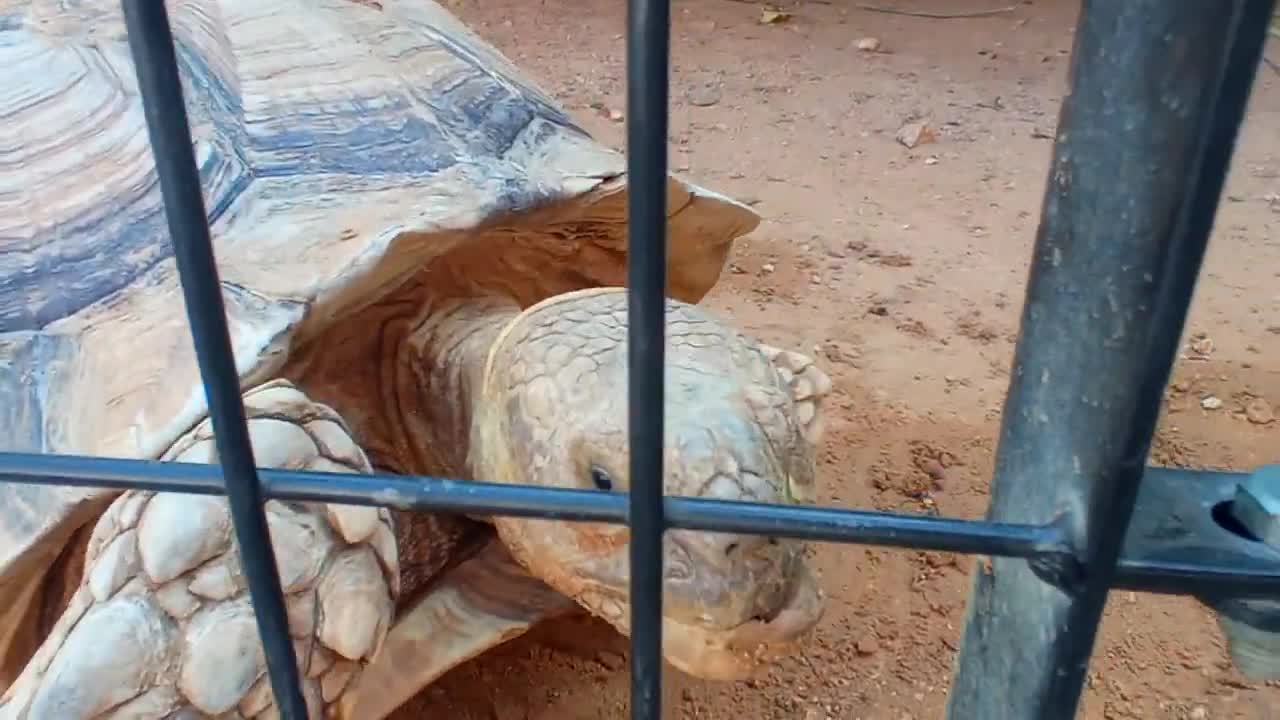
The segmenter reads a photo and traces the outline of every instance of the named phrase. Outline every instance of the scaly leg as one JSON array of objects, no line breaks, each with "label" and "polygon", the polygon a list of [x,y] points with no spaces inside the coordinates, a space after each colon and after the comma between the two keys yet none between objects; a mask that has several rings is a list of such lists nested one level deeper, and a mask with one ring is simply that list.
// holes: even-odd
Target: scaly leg
[{"label": "scaly leg", "polygon": [[[784,350],[759,342],[758,346],[787,385],[799,424],[798,434],[814,451],[819,446],[825,429],[825,405],[833,386],[830,377],[818,367],[812,358],[801,353]],[[803,458],[788,469],[789,494],[795,501],[810,503],[817,501],[816,468],[815,452],[794,454],[795,459]]]},{"label": "scaly leg", "polygon": [[340,702],[337,715],[342,720],[381,720],[452,668],[522,634],[541,621],[577,608],[575,602],[531,576],[511,558],[501,541],[494,539],[473,557],[451,569],[397,619],[380,654]]},{"label": "scaly leg", "polygon": [[807,441],[816,446],[821,442],[825,424],[824,411],[825,402],[832,389],[832,382],[829,376],[819,368],[811,357],[798,352],[781,349],[759,342],[760,348],[774,365],[790,388],[797,408],[797,414],[802,424],[802,433]]},{"label": "scaly leg", "polygon": [[[277,716],[226,500],[221,497],[130,491],[119,497],[97,523],[88,545],[83,580],[48,637],[0,702],[0,720],[51,720],[162,719],[215,717],[264,718]],[[399,562],[389,512],[380,508],[267,501],[265,508],[286,599],[290,625],[311,717],[325,717],[381,646],[390,627],[399,580]],[[370,472],[369,462],[334,411],[311,401],[285,381],[274,381],[247,392],[244,400],[257,462],[260,466],[342,472]],[[216,463],[211,425],[207,420],[178,441],[164,457],[169,460]]]}]

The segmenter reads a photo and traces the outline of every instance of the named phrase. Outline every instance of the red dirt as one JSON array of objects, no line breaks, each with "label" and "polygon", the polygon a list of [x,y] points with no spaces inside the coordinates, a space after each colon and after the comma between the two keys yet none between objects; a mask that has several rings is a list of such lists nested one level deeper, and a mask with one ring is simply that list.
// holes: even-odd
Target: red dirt
[{"label": "red dirt", "polygon": [[[761,6],[742,0],[677,0],[674,9],[671,164],[698,182],[756,204],[766,220],[741,246],[708,304],[769,343],[816,353],[837,384],[820,473],[824,503],[854,508],[911,509],[934,506],[946,516],[982,515],[1023,288],[1079,4],[1062,0],[1038,0],[986,18],[935,20],[865,11],[844,0],[786,4],[787,22],[761,24]],[[831,596],[827,617],[807,648],[756,682],[723,684],[695,681],[668,667],[664,685],[668,718],[904,719],[941,717],[963,620],[971,559],[943,554],[820,546],[817,562]],[[1263,67],[1217,224],[1153,459],[1162,464],[1241,469],[1279,460],[1280,422],[1244,412],[1249,403],[1280,409],[1280,358],[1280,78]],[[1270,718],[1280,712],[1280,684],[1249,683],[1232,669],[1212,615],[1191,600],[1119,592],[1110,600],[1080,716],[1084,718]],[[397,716],[471,720],[611,720],[628,716],[627,642],[599,623],[577,620],[546,626],[447,675]],[[622,148],[624,96],[624,2],[593,0],[457,0],[448,7],[545,86],[601,140]],[[935,139],[910,150],[894,140],[902,124],[926,121]],[[881,5],[948,12],[962,9],[940,0],[883,0]],[[877,53],[857,49],[863,37],[881,41]],[[970,0],[963,8],[1007,5],[1001,0]],[[1201,407],[1209,395],[1223,401],[1218,410]]]}]

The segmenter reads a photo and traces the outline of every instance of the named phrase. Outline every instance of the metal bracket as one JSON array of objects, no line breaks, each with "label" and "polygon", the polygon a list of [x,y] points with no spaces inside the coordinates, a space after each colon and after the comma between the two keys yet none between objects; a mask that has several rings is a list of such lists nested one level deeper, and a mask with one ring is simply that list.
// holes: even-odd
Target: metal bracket
[{"label": "metal bracket", "polygon": [[[1280,679],[1280,597],[1265,598],[1236,598],[1219,602],[1216,606],[1220,626],[1227,639],[1231,659],[1241,673],[1253,679],[1263,681]],[[1264,548],[1280,556],[1280,465],[1268,465],[1260,468],[1238,484],[1229,508],[1230,518],[1238,523],[1236,533],[1253,548]]]},{"label": "metal bracket", "polygon": [[1179,578],[1178,568],[1196,566],[1196,576],[1202,579],[1191,592],[1208,605],[1218,610],[1232,598],[1267,598],[1274,592],[1246,588],[1238,581],[1243,574],[1280,574],[1280,546],[1270,546],[1259,541],[1240,525],[1233,512],[1238,487],[1247,484],[1256,474],[1157,467],[1148,467],[1144,474],[1130,525],[1126,534],[1114,588],[1169,594],[1186,593],[1188,588]]}]

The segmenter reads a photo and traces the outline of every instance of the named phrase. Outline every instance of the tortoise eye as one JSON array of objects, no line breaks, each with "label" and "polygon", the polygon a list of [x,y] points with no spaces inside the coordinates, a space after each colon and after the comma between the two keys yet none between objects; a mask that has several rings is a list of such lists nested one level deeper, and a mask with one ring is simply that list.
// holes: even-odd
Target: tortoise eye
[{"label": "tortoise eye", "polygon": [[603,491],[611,491],[614,485],[611,476],[602,468],[593,464],[590,469],[591,478],[596,488]]}]

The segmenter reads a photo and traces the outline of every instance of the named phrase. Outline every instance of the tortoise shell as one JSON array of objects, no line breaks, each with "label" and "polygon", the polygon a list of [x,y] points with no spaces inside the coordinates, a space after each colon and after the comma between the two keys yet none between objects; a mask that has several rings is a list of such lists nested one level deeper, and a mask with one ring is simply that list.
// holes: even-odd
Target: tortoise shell
[{"label": "tortoise shell", "polygon": [[[191,0],[171,5],[170,16],[238,371],[245,387],[270,379],[300,340],[389,294],[422,269],[465,244],[490,243],[494,263],[466,266],[469,272],[524,274],[530,303],[561,291],[626,281],[625,159],[595,140],[501,54],[429,0],[372,4],[333,0],[303,3]],[[37,0],[0,6],[0,111],[10,140],[3,144],[0,196],[0,450],[155,459],[207,412],[122,15],[116,0]],[[0,655],[20,631],[41,579],[75,532],[101,513],[117,491],[0,484],[0,597],[17,599],[0,614]],[[668,186],[670,295],[698,301],[718,279],[732,241],[759,223],[752,209],[672,176]]]}]

